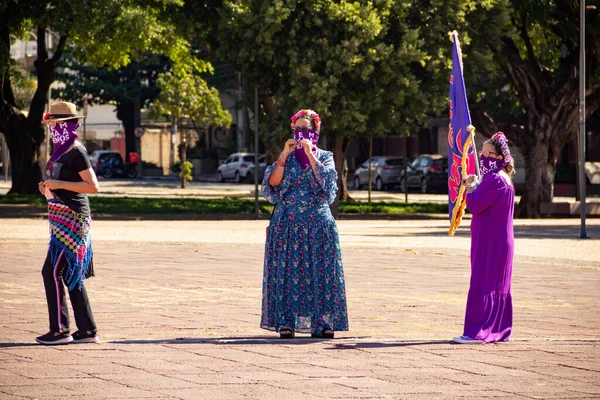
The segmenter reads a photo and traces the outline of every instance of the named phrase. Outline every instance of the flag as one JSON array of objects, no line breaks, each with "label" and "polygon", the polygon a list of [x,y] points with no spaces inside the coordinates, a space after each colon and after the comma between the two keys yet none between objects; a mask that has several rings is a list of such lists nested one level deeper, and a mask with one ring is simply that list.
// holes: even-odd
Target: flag
[{"label": "flag", "polygon": [[450,224],[449,235],[453,236],[462,219],[466,205],[466,191],[462,181],[466,176],[475,173],[476,164],[472,132],[476,129],[471,125],[471,121],[463,75],[462,55],[457,32],[453,31],[449,34],[453,43],[452,60],[452,73],[450,77],[449,104],[450,123],[448,137],[448,154],[449,164],[448,175],[449,197],[449,210]]}]

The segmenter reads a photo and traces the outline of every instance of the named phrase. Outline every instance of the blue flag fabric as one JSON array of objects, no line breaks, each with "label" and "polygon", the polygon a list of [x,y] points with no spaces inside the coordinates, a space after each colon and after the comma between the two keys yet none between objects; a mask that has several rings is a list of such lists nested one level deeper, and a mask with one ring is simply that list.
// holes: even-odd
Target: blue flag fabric
[{"label": "blue flag fabric", "polygon": [[449,235],[453,236],[462,219],[466,205],[466,191],[462,181],[467,175],[474,174],[476,164],[472,132],[474,128],[471,124],[471,120],[463,75],[462,55],[457,32],[455,31],[450,34],[453,42],[452,61],[452,74],[450,78],[449,102],[450,116],[450,121],[448,137],[448,151],[449,167],[448,172],[449,202],[449,210],[450,224]]}]

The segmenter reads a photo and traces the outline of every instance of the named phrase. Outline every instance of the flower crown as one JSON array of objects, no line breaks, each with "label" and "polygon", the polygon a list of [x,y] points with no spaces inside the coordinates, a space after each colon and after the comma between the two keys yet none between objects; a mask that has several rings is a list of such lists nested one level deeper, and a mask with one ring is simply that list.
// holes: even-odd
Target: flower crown
[{"label": "flower crown", "polygon": [[296,122],[300,117],[307,116],[311,119],[314,124],[316,131],[319,132],[320,130],[321,124],[321,120],[319,116],[314,110],[308,109],[303,109],[299,111],[295,114],[295,115],[291,117],[291,126],[293,129],[296,123]]},{"label": "flower crown", "polygon": [[508,141],[506,137],[503,132],[499,131],[491,137],[490,142],[499,147],[502,154],[504,160],[507,162],[511,161],[513,159],[511,155],[510,150],[508,146]]}]

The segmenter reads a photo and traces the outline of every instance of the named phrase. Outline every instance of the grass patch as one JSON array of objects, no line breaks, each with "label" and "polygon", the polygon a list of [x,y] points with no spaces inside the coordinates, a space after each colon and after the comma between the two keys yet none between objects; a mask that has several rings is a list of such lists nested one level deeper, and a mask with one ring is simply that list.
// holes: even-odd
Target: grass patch
[{"label": "grass patch", "polygon": [[444,203],[415,203],[393,202],[373,202],[369,204],[365,202],[347,201],[341,201],[339,209],[339,213],[356,214],[365,214],[374,213],[399,215],[406,214],[422,213],[429,214],[448,213],[448,204]]},{"label": "grass patch", "polygon": [[41,195],[34,195],[14,194],[9,195],[0,195],[0,204],[7,204],[14,205],[19,204],[34,205],[45,206],[47,203],[45,198]]},{"label": "grass patch", "polygon": [[[254,212],[254,200],[250,199],[225,198],[219,199],[169,198],[103,197],[93,195],[90,200],[93,213],[120,214],[187,214],[191,213],[200,214],[250,214]],[[338,212],[346,214],[369,214],[373,213],[398,215],[420,213],[431,213],[435,214],[448,212],[448,204],[435,203],[373,202],[369,204],[365,202],[347,201],[341,201]],[[0,204],[24,204],[40,206],[45,206],[46,202],[42,196],[36,195],[1,195]],[[259,212],[264,215],[272,213],[273,205],[263,200],[259,200]]]}]

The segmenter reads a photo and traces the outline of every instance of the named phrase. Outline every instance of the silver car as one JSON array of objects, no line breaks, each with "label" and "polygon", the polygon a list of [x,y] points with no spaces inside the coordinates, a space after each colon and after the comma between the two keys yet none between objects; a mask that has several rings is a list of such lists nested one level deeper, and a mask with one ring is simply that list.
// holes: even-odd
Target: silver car
[{"label": "silver car", "polygon": [[[404,157],[392,156],[376,156],[372,158],[371,167],[371,181],[375,186],[376,190],[383,191],[395,185],[400,185],[404,174]],[[369,181],[369,159],[355,171],[353,183],[354,189],[359,190],[364,186],[367,186]]]},{"label": "silver car", "polygon": [[[248,174],[250,173],[253,181],[254,161],[255,155],[252,153],[233,153],[218,167],[217,174],[217,180],[222,183],[226,180],[232,180],[238,183],[249,178]],[[259,161],[262,156],[264,160],[264,155],[259,155]]]}]

